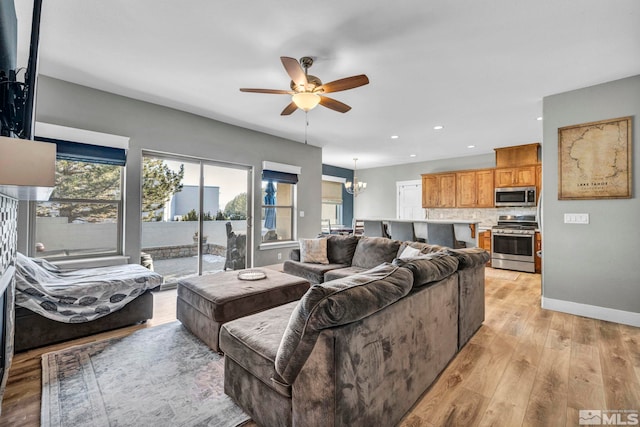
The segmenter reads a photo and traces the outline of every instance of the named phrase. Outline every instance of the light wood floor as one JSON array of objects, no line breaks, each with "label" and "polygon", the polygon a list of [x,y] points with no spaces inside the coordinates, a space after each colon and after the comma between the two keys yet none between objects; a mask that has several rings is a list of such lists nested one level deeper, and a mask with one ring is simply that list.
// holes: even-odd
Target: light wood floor
[{"label": "light wood floor", "polygon": [[[577,426],[579,409],[607,409],[640,410],[640,329],[632,327],[540,309],[540,275],[520,273],[515,281],[502,271],[487,269],[486,292],[486,319],[483,325],[401,423],[401,427],[478,426]],[[155,294],[154,318],[147,323],[70,342],[18,354],[14,358],[0,416],[0,426],[39,426],[41,379],[40,357],[42,353],[77,344],[127,334],[142,328],[155,326],[175,319],[175,289]]]}]

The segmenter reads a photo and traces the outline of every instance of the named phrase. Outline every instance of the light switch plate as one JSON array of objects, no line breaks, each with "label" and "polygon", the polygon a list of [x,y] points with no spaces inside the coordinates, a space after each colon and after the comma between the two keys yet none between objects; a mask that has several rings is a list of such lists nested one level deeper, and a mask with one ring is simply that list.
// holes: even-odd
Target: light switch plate
[{"label": "light switch plate", "polygon": [[299,211],[299,215],[300,217],[304,217],[305,215],[304,211]]},{"label": "light switch plate", "polygon": [[565,213],[564,216],[564,223],[571,224],[589,224],[589,214],[587,213]]}]

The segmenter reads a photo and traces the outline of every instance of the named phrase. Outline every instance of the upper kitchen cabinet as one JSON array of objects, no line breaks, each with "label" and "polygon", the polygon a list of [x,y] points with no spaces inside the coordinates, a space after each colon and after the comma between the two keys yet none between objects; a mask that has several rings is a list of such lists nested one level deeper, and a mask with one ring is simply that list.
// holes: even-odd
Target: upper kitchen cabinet
[{"label": "upper kitchen cabinet", "polygon": [[456,173],[440,173],[438,174],[422,174],[422,200],[423,208],[451,208],[456,207]]},{"label": "upper kitchen cabinet", "polygon": [[461,208],[490,207],[494,206],[494,169],[486,169],[484,170],[477,170],[458,172],[456,174],[456,206]]},{"label": "upper kitchen cabinet", "polygon": [[533,165],[539,163],[539,155],[540,143],[533,143],[530,144],[499,148],[495,148],[496,164],[496,168],[506,168]]},{"label": "upper kitchen cabinet", "polygon": [[495,187],[500,188],[509,187],[532,186],[536,186],[536,165],[530,166],[503,168],[499,168],[495,169]]},{"label": "upper kitchen cabinet", "polygon": [[533,143],[531,144],[498,148],[494,149],[496,157],[495,184],[495,188],[530,186],[537,186],[537,167],[540,165],[539,158],[540,143]]}]

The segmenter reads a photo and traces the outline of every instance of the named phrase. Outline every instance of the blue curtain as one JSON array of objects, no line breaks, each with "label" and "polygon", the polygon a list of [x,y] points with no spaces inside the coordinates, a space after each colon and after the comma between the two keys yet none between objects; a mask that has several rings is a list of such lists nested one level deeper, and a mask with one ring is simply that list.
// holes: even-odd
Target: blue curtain
[{"label": "blue curtain", "polygon": [[[269,180],[265,190],[264,205],[276,205],[276,189],[274,185],[273,180]],[[276,229],[276,208],[274,207],[272,208],[265,208],[265,222],[264,227],[270,230]]]}]

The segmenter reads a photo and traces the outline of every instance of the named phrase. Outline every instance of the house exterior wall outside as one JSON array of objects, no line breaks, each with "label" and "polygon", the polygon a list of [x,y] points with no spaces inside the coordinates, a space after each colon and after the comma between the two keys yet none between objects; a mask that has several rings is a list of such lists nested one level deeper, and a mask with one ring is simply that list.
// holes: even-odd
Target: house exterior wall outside
[{"label": "house exterior wall outside", "polygon": [[[296,217],[299,237],[316,236],[320,231],[322,155],[320,148],[242,128],[192,114],[70,83],[40,75],[38,86],[37,109],[37,121],[130,137],[130,147],[127,154],[126,179],[125,184],[124,253],[133,260],[139,259],[141,244],[141,226],[140,215],[142,150],[179,154],[254,167],[252,180],[255,191],[251,202],[254,221],[261,217],[261,175],[262,161],[266,160],[300,166],[302,170],[299,179],[297,194],[297,210],[306,212],[304,217]],[[260,266],[278,262],[276,254],[284,252],[281,256],[286,259],[290,248],[259,249],[261,237],[259,222],[253,226],[254,266]],[[26,230],[26,211],[21,203],[20,215],[19,247],[26,247],[27,233],[20,233]]]},{"label": "house exterior wall outside", "polygon": [[[168,215],[168,221],[174,221],[176,216],[183,216],[193,209],[197,212],[199,208],[199,204],[200,190],[198,186],[184,185],[181,191],[173,195],[170,202],[170,211]],[[205,186],[203,190],[203,211],[205,215],[209,212],[214,218],[220,208],[219,203],[219,187],[215,186]]]},{"label": "house exterior wall outside", "polygon": [[[640,264],[638,260],[640,245],[637,228],[640,215],[640,200],[637,195],[640,184],[640,129],[638,125],[640,118],[640,75],[543,98],[544,128],[544,142],[542,146],[543,168],[543,227],[542,231],[543,255],[543,301],[549,299],[629,312],[632,318],[640,319]],[[573,200],[558,200],[558,128],[566,126],[620,117],[633,116],[632,165],[632,199]],[[589,213],[589,224],[581,225],[564,223],[564,213]]]}]

